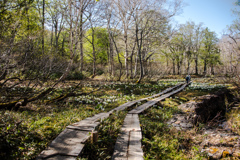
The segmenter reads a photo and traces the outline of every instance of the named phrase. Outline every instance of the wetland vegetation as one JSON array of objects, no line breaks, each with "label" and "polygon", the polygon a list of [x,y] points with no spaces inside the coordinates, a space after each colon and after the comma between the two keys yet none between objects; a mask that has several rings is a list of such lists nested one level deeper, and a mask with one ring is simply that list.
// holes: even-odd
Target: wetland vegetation
[{"label": "wetland vegetation", "polygon": [[[69,125],[102,112],[107,112],[127,102],[151,96],[177,84],[185,81],[185,76],[189,74],[192,76],[192,84],[183,91],[157,104],[140,115],[140,121],[143,134],[142,145],[145,159],[200,159],[209,158],[209,154],[200,151],[198,143],[193,143],[194,135],[199,136],[199,141],[204,139],[200,134],[210,124],[206,123],[199,123],[190,131],[179,131],[165,123],[177,113],[183,113],[177,106],[194,101],[200,101],[198,97],[215,93],[220,90],[229,89],[232,97],[225,96],[223,104],[226,108],[225,120],[232,133],[240,134],[240,123],[240,76],[240,46],[239,12],[235,10],[236,20],[226,30],[225,34],[220,37],[201,23],[197,24],[193,21],[188,21],[184,24],[173,25],[173,18],[180,13],[184,6],[184,0],[43,0],[2,0],[0,4],[0,159],[33,159],[49,145],[51,141]],[[87,141],[82,155],[77,159],[110,159],[115,142],[128,109],[120,112],[114,112],[96,128],[99,134],[99,140],[94,143]],[[233,156],[230,152],[220,152],[222,157]],[[217,152],[219,149],[214,148],[213,153]],[[238,157],[238,153],[234,153],[234,157]],[[236,0],[236,7],[240,6]]]}]

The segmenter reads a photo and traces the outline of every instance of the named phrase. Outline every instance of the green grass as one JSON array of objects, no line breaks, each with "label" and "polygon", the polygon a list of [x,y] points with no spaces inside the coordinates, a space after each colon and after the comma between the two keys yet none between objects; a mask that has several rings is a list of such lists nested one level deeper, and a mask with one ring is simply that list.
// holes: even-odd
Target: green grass
[{"label": "green grass", "polygon": [[178,112],[178,109],[175,107],[165,107],[157,106],[154,108],[152,108],[148,110],[142,115],[140,117],[140,121],[142,129],[143,138],[142,142],[144,147],[143,148],[145,155],[145,159],[171,159],[178,158],[175,156],[179,155],[181,158],[182,156],[182,152],[178,151],[179,145],[180,144],[176,133],[172,132],[171,130],[165,122],[171,118],[173,114]]},{"label": "green grass", "polygon": [[127,113],[126,111],[122,111],[118,112],[115,112],[106,119],[103,121],[101,123],[97,129],[98,134],[98,138],[97,142],[91,143],[91,141],[88,141],[85,145],[85,146],[84,150],[79,158],[80,159],[111,159],[112,153],[113,155],[114,148],[118,135],[120,131],[121,126]]},{"label": "green grass", "polygon": [[[54,102],[47,105],[45,102],[69,91],[73,88],[70,86],[59,88],[41,100],[30,103],[24,108],[22,108],[18,111],[0,110],[0,159],[30,159],[34,158],[63,130],[64,130],[67,125],[74,123],[98,113],[108,111],[126,102],[157,93],[166,86],[158,85],[152,86],[148,84],[136,84],[115,83],[111,84],[105,84],[97,85],[85,84],[82,88],[78,88],[75,93],[89,92],[93,90],[97,90],[100,86],[102,89],[85,96],[71,97],[61,102]],[[5,102],[7,98],[1,95],[1,101]],[[22,91],[22,89],[15,88],[14,91],[18,92]]]},{"label": "green grass", "polygon": [[[51,94],[38,101],[30,103],[25,107],[18,111],[0,110],[0,159],[33,159],[68,125],[94,115],[100,112],[106,112],[128,101],[143,98],[158,93],[166,88],[176,84],[179,80],[169,81],[166,80],[151,84],[149,83],[144,84],[124,83],[99,84],[97,85],[85,84],[82,88],[78,88],[75,93],[89,92],[97,89],[101,86],[101,89],[86,96],[71,97],[61,102],[55,102],[48,104],[44,103],[72,89],[72,87],[60,88]],[[167,100],[160,106],[148,110],[141,118],[142,127],[144,128],[144,135],[148,135],[143,139],[144,145],[144,150],[146,159],[156,158],[162,156],[170,159],[174,156],[184,157],[184,152],[178,148],[182,141],[182,135],[172,131],[165,123],[174,113],[178,112],[176,105],[190,100],[196,96],[207,94],[213,90],[198,89],[189,87],[189,88],[177,95]],[[113,151],[114,144],[126,112],[115,113],[103,122],[98,129],[99,135],[99,141],[94,144],[88,143],[83,158],[99,157],[102,159],[109,159]],[[0,94],[1,101],[5,102],[7,98]],[[93,151],[93,154],[89,155],[89,150]]]},{"label": "green grass", "polygon": [[13,159],[23,157],[27,159],[31,159],[33,157],[37,156],[48,144],[52,140],[68,125],[81,120],[87,117],[92,116],[100,111],[96,110],[89,110],[82,106],[76,107],[70,106],[66,108],[57,108],[52,111],[46,110],[38,112],[26,111],[22,112],[4,111],[0,111],[1,117],[1,125],[2,123],[0,135],[3,137],[1,145],[1,149],[4,149],[5,151],[1,150],[1,157],[8,157],[9,159]]},{"label": "green grass", "polygon": [[148,160],[149,159],[180,159],[203,159],[207,158],[205,154],[199,152],[199,146],[192,143],[191,138],[196,132],[194,129],[186,132],[182,131],[178,131],[175,129],[168,126],[166,122],[171,119],[173,114],[176,114],[180,112],[177,106],[188,101],[195,99],[195,97],[210,94],[224,87],[224,85],[216,85],[210,84],[198,83],[196,84],[192,84],[187,88],[183,91],[172,97],[166,99],[160,103],[156,106],[149,109],[143,113],[140,117],[140,121],[142,129],[143,137],[142,143],[143,147],[144,155],[144,159]]},{"label": "green grass", "polygon": [[[165,104],[174,104],[175,102],[171,103],[165,103],[163,109],[160,105],[153,108],[147,110],[144,114],[140,116],[140,120],[142,131],[143,137],[142,142],[144,154],[144,159],[148,160],[150,159],[154,159],[158,160],[163,159],[175,159],[173,160],[180,159],[178,160],[187,159],[201,159],[205,156],[198,152],[197,146],[192,146],[189,136],[193,134],[186,133],[182,131],[178,131],[173,128],[169,127],[166,121],[173,117],[171,116],[179,112],[178,108],[175,106]],[[171,100],[166,100],[169,101]]]}]

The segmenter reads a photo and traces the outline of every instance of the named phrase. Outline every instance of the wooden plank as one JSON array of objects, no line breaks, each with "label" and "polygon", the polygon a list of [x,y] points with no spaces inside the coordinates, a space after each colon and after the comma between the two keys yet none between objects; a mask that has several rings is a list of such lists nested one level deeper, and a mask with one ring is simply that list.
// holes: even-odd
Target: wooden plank
[{"label": "wooden plank", "polygon": [[141,146],[142,135],[141,131],[131,131],[130,134],[128,154],[128,160],[141,160],[145,159],[143,157],[143,151]]},{"label": "wooden plank", "polygon": [[97,121],[100,121],[105,118],[109,116],[110,113],[108,112],[106,113],[101,113],[97,114],[92,117],[87,118],[79,122],[74,123],[66,127],[69,129],[74,129],[78,130],[87,131],[91,132],[92,131],[96,129],[94,128],[98,126],[100,122]]},{"label": "wooden plank", "polygon": [[128,146],[129,134],[131,133],[128,131],[122,131],[118,137],[115,145],[114,152],[112,158],[112,160],[127,160]]},{"label": "wooden plank", "polygon": [[65,130],[58,135],[56,139],[53,140],[46,150],[42,151],[40,155],[38,157],[39,159],[53,156],[58,157],[57,155],[76,156],[78,156],[81,152],[84,146],[84,144],[83,144],[90,136],[89,132],[95,131],[95,127],[97,127],[102,119],[108,117],[111,112],[106,112],[108,113],[101,113],[97,114],[92,117],[89,117],[81,121],[68,126],[67,126]]},{"label": "wooden plank", "polygon": [[76,157],[68,156],[60,155],[57,155],[53,156],[45,159],[50,160],[75,160],[78,158]]},{"label": "wooden plank", "polygon": [[129,114],[140,114],[142,112],[155,104],[160,101],[177,93],[184,89],[188,84],[184,83],[186,84],[183,84],[180,88],[169,93],[163,95],[159,97],[149,101],[146,103],[145,103],[142,105],[130,111]]},{"label": "wooden plank", "polygon": [[139,140],[140,137],[140,144],[141,145],[141,137],[140,135],[141,131],[138,115],[136,114],[127,114],[126,119],[125,117],[123,125],[121,129],[121,133],[117,140],[116,144],[115,145],[114,152],[112,158],[114,160],[127,160],[128,155],[128,151],[130,138],[130,133],[135,132],[139,133],[138,134],[133,134],[132,137],[132,153],[140,151],[138,150],[140,149],[138,148],[134,145],[138,144],[137,147],[139,146],[139,143],[137,143],[136,139]]},{"label": "wooden plank", "polygon": [[125,110],[125,109],[134,105],[138,103],[139,102],[141,102],[148,99],[149,98],[144,98],[142,99],[131,101],[121,105],[118,107],[112,110],[118,111]]},{"label": "wooden plank", "polygon": [[139,120],[138,115],[136,114],[127,114],[126,119],[125,117],[123,125],[121,129],[123,131],[141,131]]},{"label": "wooden plank", "polygon": [[51,143],[46,150],[42,151],[38,158],[44,158],[51,157],[54,155],[63,155],[77,157],[82,150],[84,146],[84,144],[83,144],[90,136],[89,132],[83,131],[74,130],[68,129],[66,129],[58,135]]},{"label": "wooden plank", "polygon": [[130,111],[129,114],[138,114],[145,110],[151,106],[157,103],[158,101],[157,102],[154,98],[154,100],[151,100],[136,108]]},{"label": "wooden plank", "polygon": [[163,91],[150,97],[147,98],[154,98],[166,93],[173,90],[174,89],[184,84],[185,83],[181,83],[179,84],[174,86],[166,89]]},{"label": "wooden plank", "polygon": [[93,123],[95,124],[82,124],[78,126],[70,125],[65,128],[76,130],[85,131],[91,132],[94,131],[96,127],[101,123],[97,122]]},{"label": "wooden plank", "polygon": [[126,119],[125,117],[123,125],[121,129],[121,133],[117,140],[116,144],[115,145],[114,153],[112,159],[127,159],[128,147],[130,132],[131,131],[136,131],[141,132],[141,130],[138,115],[136,114],[127,114]]},{"label": "wooden plank", "polygon": [[114,109],[113,110],[113,111],[117,110],[116,111],[124,110],[126,108],[130,107],[130,106],[135,104],[136,103],[136,99],[135,101],[130,101],[121,105]]},{"label": "wooden plank", "polygon": [[[89,132],[95,131],[95,127],[97,127],[102,119],[107,118],[113,111],[118,110],[123,110],[139,102],[146,100],[150,98],[155,97],[174,89],[181,85],[181,84],[172,87],[167,89],[161,92],[150,97],[145,98],[129,102],[126,103],[106,113],[101,113],[97,114],[92,117],[87,118],[81,121],[68,126],[62,133],[60,133],[58,137],[49,145],[47,149],[41,152],[37,159],[48,158],[52,157],[52,159],[60,159],[67,156],[73,157],[77,157],[81,152],[84,146],[83,142],[84,143],[90,136]],[[134,114],[128,114],[124,120],[124,124],[122,128],[122,132],[115,146],[118,150],[114,151],[114,157],[122,157],[119,159],[127,158],[127,153],[129,133],[131,131],[141,131],[139,122],[138,115]],[[159,98],[145,103],[142,107],[138,112],[140,113],[147,108],[158,102]],[[161,99],[162,97],[158,97]]]},{"label": "wooden plank", "polygon": [[139,102],[141,102],[145,100],[157,97],[170,91],[184,84],[185,83],[181,83],[179,84],[174,86],[170,88],[168,88],[161,92],[157,94],[152,95],[152,96],[137,100],[128,102],[123,104],[116,108],[111,111],[117,110],[115,111],[118,111],[123,110],[134,105],[135,104]]},{"label": "wooden plank", "polygon": [[103,119],[109,116],[109,112],[105,113],[104,111],[103,113],[99,113],[93,116],[94,117],[89,117],[83,120],[84,121],[91,122],[92,121],[93,122],[100,121],[98,120]]}]

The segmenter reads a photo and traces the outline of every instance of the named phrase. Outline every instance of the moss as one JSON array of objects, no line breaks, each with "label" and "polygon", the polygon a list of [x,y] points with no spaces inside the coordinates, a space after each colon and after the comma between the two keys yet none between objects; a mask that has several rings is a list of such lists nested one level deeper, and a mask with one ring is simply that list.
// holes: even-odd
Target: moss
[{"label": "moss", "polygon": [[179,101],[180,100],[184,102],[190,101],[185,97],[179,97]]}]

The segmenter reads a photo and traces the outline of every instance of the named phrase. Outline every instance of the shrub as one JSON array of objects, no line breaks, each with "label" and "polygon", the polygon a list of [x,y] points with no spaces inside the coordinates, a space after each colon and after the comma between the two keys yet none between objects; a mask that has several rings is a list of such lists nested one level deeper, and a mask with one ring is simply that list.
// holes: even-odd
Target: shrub
[{"label": "shrub", "polygon": [[83,75],[84,74],[79,71],[72,71],[72,73],[71,71],[67,77],[68,80],[81,80],[85,78],[87,78]]}]

